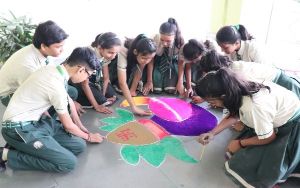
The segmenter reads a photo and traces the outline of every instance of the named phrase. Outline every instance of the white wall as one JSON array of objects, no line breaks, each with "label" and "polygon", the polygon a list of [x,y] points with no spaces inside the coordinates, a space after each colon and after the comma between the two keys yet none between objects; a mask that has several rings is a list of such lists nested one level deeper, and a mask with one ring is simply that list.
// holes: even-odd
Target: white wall
[{"label": "white wall", "polygon": [[265,43],[268,55],[270,60],[276,66],[287,70],[300,71],[300,1],[292,0],[243,0],[243,4],[241,14],[241,23],[245,25],[251,34],[253,34],[257,40]]},{"label": "white wall", "polygon": [[[211,1],[207,0],[163,0],[159,1],[137,0],[75,0],[73,1],[65,0],[1,0],[0,15],[8,14],[9,9],[18,16],[26,15],[33,19],[34,23],[42,22],[50,19],[58,23],[70,36],[66,42],[65,51],[61,58],[63,59],[71,52],[74,47],[89,45],[98,33],[110,31],[117,33],[122,38],[123,36],[134,37],[141,32],[151,36],[158,32],[158,29],[161,23],[166,21],[170,17],[174,17],[178,22],[186,41],[191,38],[204,39],[208,37],[212,37],[210,33],[211,9]],[[300,2],[293,0],[243,0],[241,15],[241,23],[245,25],[250,32],[255,36],[257,40],[266,44],[270,55],[275,64],[287,65],[290,69],[300,65]]]},{"label": "white wall", "polygon": [[85,46],[90,44],[94,39],[96,35],[102,32],[112,31],[123,37],[123,36],[134,37],[140,33],[144,33],[151,36],[157,33],[161,23],[165,22],[170,17],[174,17],[178,22],[186,41],[191,38],[205,38],[210,28],[210,19],[211,2],[206,0],[166,0],[158,1],[136,0],[75,0],[73,1],[67,0],[6,0],[1,2],[0,13],[2,15],[10,10],[18,16],[26,15],[32,18],[35,23],[39,23],[50,19],[54,21],[64,29],[70,36],[66,44],[64,55],[70,53],[73,48],[77,46]]},{"label": "white wall", "polygon": [[276,63],[281,67],[285,69],[292,70],[296,70],[300,72],[300,1],[290,0],[275,0],[274,7],[270,24],[270,31],[268,37],[267,43],[273,53],[271,53],[276,59]]},{"label": "white wall", "polygon": [[269,22],[272,10],[272,5],[274,0],[243,0],[241,11],[241,14],[240,23],[244,25],[247,29],[257,40],[264,42],[266,42],[267,32],[268,34]]}]

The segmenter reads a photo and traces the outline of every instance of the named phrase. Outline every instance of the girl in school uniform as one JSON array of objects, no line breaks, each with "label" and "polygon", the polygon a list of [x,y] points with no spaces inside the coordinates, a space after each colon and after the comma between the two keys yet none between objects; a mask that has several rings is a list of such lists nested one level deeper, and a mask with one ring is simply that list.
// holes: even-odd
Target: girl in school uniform
[{"label": "girl in school uniform", "polygon": [[206,55],[202,57],[199,63],[200,69],[204,74],[211,71],[215,71],[223,67],[229,68],[234,72],[247,79],[252,81],[256,81],[262,83],[265,81],[270,81],[275,83],[295,93],[300,100],[300,83],[295,79],[285,74],[285,72],[270,65],[264,64],[259,64],[254,62],[234,61],[230,61],[229,58],[218,53],[214,50],[209,50],[211,51],[206,52]]},{"label": "girl in school uniform", "polygon": [[[141,80],[144,68],[148,64],[152,61],[155,55],[156,50],[156,46],[153,40],[149,39],[144,34],[140,34],[133,40],[127,52],[125,48],[121,50],[117,65],[117,72],[119,83],[120,88],[124,96],[127,100],[130,105],[132,110],[135,114],[142,115],[151,115],[151,112],[148,110],[144,110],[136,106],[132,97],[131,91],[136,91],[137,85],[140,80]],[[130,90],[129,87],[127,87],[130,86]]]},{"label": "girl in school uniform", "polygon": [[[179,52],[184,43],[184,40],[181,34],[181,32],[176,20],[173,18],[169,18],[168,21],[161,24],[159,31],[160,34],[155,36],[154,40],[158,46],[155,58],[154,57],[153,76],[153,89],[155,93],[160,93],[164,91],[168,93],[175,93],[177,85],[178,77],[178,65],[183,65],[182,61],[179,57]],[[152,71],[149,71],[149,74],[152,74]],[[180,86],[177,87],[180,89]]]},{"label": "girl in school uniform", "polygon": [[121,45],[121,41],[115,33],[109,32],[98,34],[91,46],[91,49],[93,49],[102,65],[102,71],[99,67],[96,71],[90,78],[79,84],[77,84],[78,93],[79,93],[77,101],[84,106],[92,106],[96,111],[106,113],[112,113],[109,109],[104,106],[112,105],[116,101],[117,97],[112,85],[117,82],[117,73],[112,71],[115,69],[111,68],[116,66],[118,60],[117,55],[120,50]]},{"label": "girl in school uniform", "polygon": [[234,155],[225,163],[225,168],[228,174],[245,187],[272,187],[277,183],[285,181],[288,177],[300,175],[300,138],[300,102],[297,96],[290,91],[271,82],[259,83],[240,79],[230,70],[226,68],[222,68],[216,71],[209,72],[196,84],[196,93],[213,106],[225,108],[229,109],[229,114],[211,131],[207,133],[201,134],[198,141],[203,144],[208,144],[213,138],[213,137],[239,120],[243,122],[248,128],[244,130],[238,138],[231,141],[228,146],[228,151]]},{"label": "girl in school uniform", "polygon": [[[201,77],[202,73],[200,69],[200,66],[198,66],[198,63],[205,54],[207,50],[212,49],[214,48],[212,43],[211,42],[207,40],[203,43],[195,39],[191,39],[181,48],[180,53],[180,55],[184,61],[180,61],[178,68],[178,77],[177,90],[181,96],[189,97],[194,95],[194,91],[193,90],[192,85],[195,86],[195,82]],[[184,83],[184,78],[185,77],[186,86],[184,89],[183,81]]]},{"label": "girl in school uniform", "polygon": [[262,63],[266,63],[266,59],[263,54],[263,50],[253,39],[255,38],[249,34],[247,30],[243,25],[239,24],[238,25],[230,26],[225,26],[221,28],[220,28],[216,35],[216,39],[218,44],[225,53],[229,56],[232,61],[238,61],[240,60],[250,62]]}]

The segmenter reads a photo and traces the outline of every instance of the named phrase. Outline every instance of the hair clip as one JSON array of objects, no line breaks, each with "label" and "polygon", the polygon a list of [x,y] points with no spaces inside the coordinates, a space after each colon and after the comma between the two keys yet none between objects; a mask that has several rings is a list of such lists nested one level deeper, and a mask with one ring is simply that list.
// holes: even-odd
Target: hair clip
[{"label": "hair clip", "polygon": [[233,25],[233,28],[237,30],[238,31],[240,27],[240,25],[238,23],[237,25]]}]

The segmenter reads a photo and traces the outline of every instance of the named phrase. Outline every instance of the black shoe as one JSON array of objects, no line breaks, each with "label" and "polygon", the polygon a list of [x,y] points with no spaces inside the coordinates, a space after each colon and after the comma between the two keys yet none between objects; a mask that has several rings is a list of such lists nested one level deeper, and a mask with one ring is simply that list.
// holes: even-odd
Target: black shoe
[{"label": "black shoe", "polygon": [[1,147],[0,148],[0,173],[6,170],[6,164],[5,166],[6,161],[2,160],[3,149],[5,148]]}]

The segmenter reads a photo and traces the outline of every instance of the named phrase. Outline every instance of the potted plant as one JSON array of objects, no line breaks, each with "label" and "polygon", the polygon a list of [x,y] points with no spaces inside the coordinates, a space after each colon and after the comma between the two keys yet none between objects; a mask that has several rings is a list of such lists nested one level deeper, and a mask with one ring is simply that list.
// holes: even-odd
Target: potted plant
[{"label": "potted plant", "polygon": [[28,45],[32,43],[32,40],[34,32],[37,26],[37,25],[31,23],[31,19],[30,19],[25,16],[17,17],[10,11],[11,18],[9,19],[4,17],[0,17],[0,62],[4,63],[12,54],[21,48]]}]

